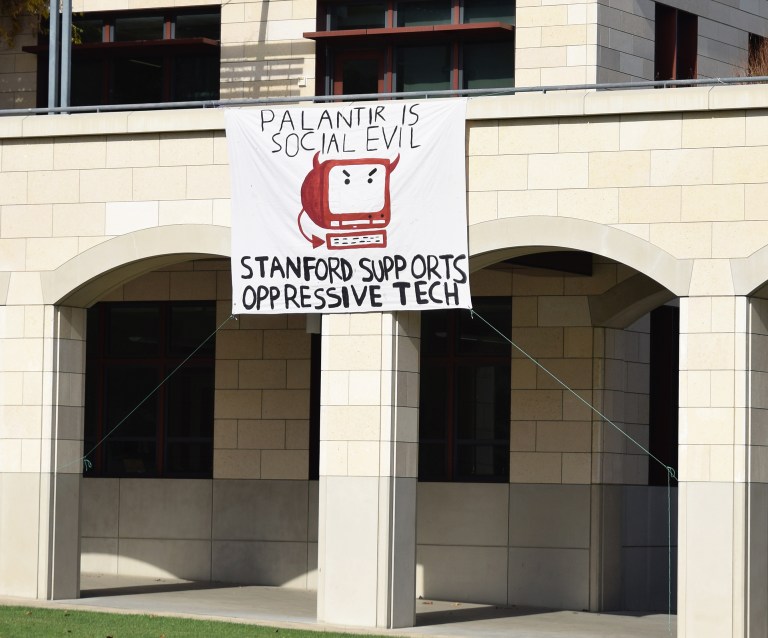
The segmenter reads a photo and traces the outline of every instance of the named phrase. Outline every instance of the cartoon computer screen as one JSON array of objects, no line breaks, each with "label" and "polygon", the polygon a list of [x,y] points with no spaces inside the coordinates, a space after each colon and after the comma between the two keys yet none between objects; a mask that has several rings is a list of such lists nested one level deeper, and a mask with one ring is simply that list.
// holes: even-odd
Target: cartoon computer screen
[{"label": "cartoon computer screen", "polygon": [[298,218],[299,229],[304,237],[316,247],[325,244],[327,248],[335,250],[342,249],[387,247],[387,233],[386,228],[390,221],[391,210],[390,199],[390,175],[399,162],[399,155],[393,161],[385,158],[334,159],[320,162],[318,152],[313,159],[313,167],[304,180],[301,190],[302,209]]}]

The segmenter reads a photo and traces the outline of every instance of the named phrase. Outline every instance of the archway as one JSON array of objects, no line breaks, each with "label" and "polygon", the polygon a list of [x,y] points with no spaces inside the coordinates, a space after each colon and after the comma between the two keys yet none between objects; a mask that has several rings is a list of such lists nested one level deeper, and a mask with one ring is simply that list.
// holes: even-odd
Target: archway
[{"label": "archway", "polygon": [[[509,478],[500,484],[435,482],[419,484],[418,593],[426,597],[507,604],[598,610],[667,610],[667,490],[650,485],[648,457],[516,350],[512,352]],[[688,292],[693,262],[680,260],[623,231],[573,219],[519,217],[473,225],[469,232],[474,295],[510,297],[513,305],[509,324],[501,330],[647,449],[649,437],[651,311],[671,301],[669,313],[676,314],[675,298]],[[677,361],[668,373],[677,379]],[[586,257],[591,272],[580,271]],[[640,519],[646,526],[642,533],[635,525]]]},{"label": "archway", "polygon": [[[145,376],[152,365],[161,380],[203,336],[216,330],[216,352],[209,348],[207,373],[201,359],[185,363],[201,373],[175,394],[172,386],[189,380],[182,369],[145,405],[158,414],[158,434],[149,444],[157,453],[157,466],[144,453],[118,454],[120,446],[132,445],[128,436],[111,435],[112,450],[106,450],[78,482],[81,505],[80,532],[74,534],[82,549],[82,571],[123,578],[200,580],[307,588],[315,584],[317,484],[308,481],[310,365],[310,338],[303,317],[245,317],[227,322],[231,306],[228,261],[230,229],[196,226],[147,229],[101,243],[45,277],[44,294],[60,313],[75,312],[81,320],[74,332],[82,342],[86,338],[85,307],[97,308],[96,318],[103,351],[97,358],[88,353],[73,372],[82,378],[86,361],[86,420],[94,417],[87,401],[108,404],[117,400],[104,389],[88,386],[89,379],[102,379],[102,387],[125,366]],[[170,411],[185,398],[198,407],[182,414],[185,423],[204,408],[199,396],[210,390],[210,428],[208,448],[212,465],[205,469],[177,465],[169,472],[172,444],[192,455],[201,441],[183,440]],[[138,333],[147,323],[147,312],[160,318],[159,328]],[[191,329],[202,311],[214,319],[198,331]],[[144,353],[156,333],[161,336],[160,353]],[[83,438],[82,402],[75,442],[80,450]],[[92,439],[99,439],[111,430],[111,422],[102,427]],[[257,517],[242,515],[255,507],[262,514]],[[124,408],[132,407],[138,395],[126,400]],[[115,347],[123,348],[117,357],[108,352]],[[165,332],[171,323],[178,338]],[[193,437],[202,438],[197,425]],[[89,581],[98,589],[100,580]]]}]

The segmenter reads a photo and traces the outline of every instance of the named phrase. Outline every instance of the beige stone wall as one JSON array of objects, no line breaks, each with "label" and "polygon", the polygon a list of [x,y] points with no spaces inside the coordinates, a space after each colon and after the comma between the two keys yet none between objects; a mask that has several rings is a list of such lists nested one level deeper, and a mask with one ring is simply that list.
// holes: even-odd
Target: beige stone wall
[{"label": "beige stone wall", "polygon": [[597,258],[592,276],[577,276],[519,267],[509,272],[486,270],[474,273],[471,282],[474,295],[512,295],[511,339],[541,366],[516,349],[512,348],[512,376],[510,447],[510,482],[532,484],[644,484],[647,480],[647,466],[641,451],[628,443],[627,439],[589,408],[590,403],[607,415],[618,427],[647,447],[648,439],[648,379],[649,325],[647,316],[625,330],[595,328],[590,311],[590,299],[599,296],[627,279],[630,271],[619,264]]},{"label": "beige stone wall", "polygon": [[524,0],[516,2],[516,55],[515,86],[531,86],[573,84],[590,84],[596,81],[595,69],[598,39],[598,0],[561,0],[554,2],[543,2],[539,0]]},{"label": "beige stone wall", "polygon": [[605,356],[595,364],[601,367],[599,385],[602,389],[601,396],[601,410],[617,427],[610,424],[595,416],[594,421],[597,454],[594,454],[593,481],[597,483],[633,485],[645,485],[648,480],[648,465],[650,461],[644,451],[621,433],[624,432],[647,450],[649,446],[649,388],[650,316],[646,315],[624,330],[607,329],[595,332],[604,338],[603,352]]},{"label": "beige stone wall", "polygon": [[[304,316],[254,316],[240,316],[237,321],[230,321],[219,334],[217,340],[214,477],[225,479],[308,479],[310,355],[310,335],[306,332]],[[227,318],[231,310],[231,300],[219,304],[219,317]]]},{"label": "beige stone wall", "polygon": [[[516,96],[517,107],[531,115],[531,119],[488,120],[469,127],[469,189],[470,243],[474,253],[501,249],[500,235],[536,237],[535,243],[551,241],[554,232],[560,245],[576,247],[575,236],[595,239],[597,251],[635,268],[634,257],[650,248],[661,262],[671,255],[677,264],[671,269],[662,267],[671,278],[639,268],[677,294],[698,287],[733,292],[730,259],[747,258],[763,246],[762,229],[768,229],[768,219],[761,195],[768,180],[768,147],[763,133],[766,123],[764,111],[754,110],[726,112],[712,106],[723,96],[731,106],[753,98],[766,99],[765,88],[725,87],[679,91],[639,91],[608,94],[561,96],[559,117],[538,118],[547,101],[539,96]],[[626,114],[630,101],[638,105],[647,99],[663,110],[660,100],[670,99],[681,109],[674,114],[654,112]],[[561,223],[551,227],[540,218],[558,218]],[[689,282],[680,290],[674,280],[678,275]],[[587,111],[589,115],[572,120],[567,114]],[[570,218],[593,223],[585,225],[570,222]],[[499,117],[504,110],[494,110],[490,118]],[[622,245],[625,239],[638,250]],[[622,231],[614,236],[607,227]],[[693,276],[682,273],[690,266]],[[616,115],[605,113],[615,107]],[[637,245],[629,236],[642,240]]]},{"label": "beige stone wall", "polygon": [[[743,565],[732,566],[741,529],[730,521],[742,503],[733,485],[744,479],[742,405],[710,379],[732,378],[735,387],[744,370],[735,335],[744,332],[746,296],[768,278],[766,188],[768,181],[768,94],[764,87],[717,87],[701,89],[539,95],[473,99],[468,106],[469,239],[474,269],[512,256],[546,247],[586,250],[601,256],[593,279],[481,274],[475,281],[476,294],[512,294],[521,301],[513,328],[543,349],[540,355],[582,390],[591,388],[576,372],[602,358],[619,362],[614,384],[592,386],[643,396],[643,385],[630,380],[646,365],[642,358],[611,352],[605,333],[629,325],[658,303],[659,281],[669,294],[690,298],[682,310],[684,373],[690,373],[681,424],[681,563],[688,571],[681,609],[713,607],[733,598],[731,588],[703,592],[707,565],[743,584]],[[18,513],[33,515],[45,495],[40,478],[51,466],[50,453],[37,460],[36,450],[50,450],[51,431],[42,410],[66,423],[67,410],[52,410],[52,388],[38,381],[55,378],[74,385],[61,406],[79,409],[76,379],[54,375],[53,354],[77,351],[79,310],[57,315],[54,304],[85,306],[107,294],[124,297],[135,278],[152,272],[131,294],[162,290],[215,295],[221,303],[219,318],[227,316],[225,271],[169,264],[194,261],[204,255],[226,258],[229,250],[229,178],[221,110],[6,118],[0,121],[0,330],[0,363],[11,381],[2,391],[3,491],[0,543],[16,548],[29,564],[1,587],[40,596],[35,579],[45,539],[10,526],[14,494],[34,489],[40,500],[19,504]],[[230,503],[249,502],[255,509],[270,501],[268,483],[306,485],[303,475],[284,482],[264,469],[279,458],[304,459],[306,451],[287,442],[302,426],[281,399],[303,392],[299,359],[285,350],[285,331],[303,332],[303,325],[253,322],[230,327],[229,349],[243,348],[248,358],[221,355],[218,398],[236,412],[217,412],[217,453],[230,456],[219,468],[246,472],[243,478],[214,478],[209,490],[214,496],[219,484],[232,492]],[[586,549],[553,536],[539,554],[522,531],[514,546],[496,535],[461,552],[464,563],[518,549],[518,558],[544,567],[585,560]],[[219,545],[225,557],[216,564],[237,567],[236,557],[247,551],[246,572],[264,558],[281,530],[261,530],[239,517],[213,537],[184,539]],[[568,438],[569,430],[550,448],[518,450],[558,461],[540,464],[558,492],[599,489],[580,482],[583,455],[590,454],[594,478],[596,452],[584,452],[585,437]],[[558,395],[562,413],[526,418],[538,444],[550,446],[563,414],[580,429],[587,420]],[[126,529],[127,551],[142,564],[166,550],[148,542],[152,527],[145,532]],[[444,540],[427,535],[422,556],[437,565],[447,548],[463,545],[466,535]],[[256,367],[278,366],[285,362],[285,386],[255,389]],[[584,570],[577,569],[559,601],[584,601]],[[80,441],[71,431],[57,452],[64,463],[78,460]],[[616,412],[630,427],[642,426],[640,402]],[[522,391],[550,396],[549,381],[536,375]],[[537,483],[509,483],[517,498],[542,486],[541,472]],[[712,512],[718,512],[717,538],[699,536]],[[539,334],[552,330],[558,351],[548,356]],[[494,588],[512,573],[509,560],[493,576]],[[119,549],[122,532],[117,535],[89,536]],[[47,318],[58,316],[67,324],[59,339]],[[123,482],[110,488],[110,497],[136,486]],[[310,532],[294,541],[311,553]],[[644,342],[643,328],[621,347]],[[593,582],[592,553],[587,557],[588,582]],[[276,414],[265,408],[282,405],[287,409]]]},{"label": "beige stone wall", "polygon": [[221,99],[314,95],[315,77],[314,43],[303,38],[303,32],[316,31],[316,2],[312,0],[281,0],[276,2],[244,0],[222,3],[221,84]]}]

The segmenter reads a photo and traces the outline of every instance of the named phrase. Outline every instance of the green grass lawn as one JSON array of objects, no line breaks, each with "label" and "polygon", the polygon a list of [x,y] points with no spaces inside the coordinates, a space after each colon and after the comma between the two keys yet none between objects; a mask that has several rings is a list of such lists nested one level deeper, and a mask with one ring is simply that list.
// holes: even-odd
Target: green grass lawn
[{"label": "green grass lawn", "polygon": [[322,633],[318,632],[222,622],[150,615],[130,615],[34,607],[0,606],[0,638],[53,638],[57,637],[72,638],[264,638],[331,638],[335,636],[353,638],[353,634]]}]

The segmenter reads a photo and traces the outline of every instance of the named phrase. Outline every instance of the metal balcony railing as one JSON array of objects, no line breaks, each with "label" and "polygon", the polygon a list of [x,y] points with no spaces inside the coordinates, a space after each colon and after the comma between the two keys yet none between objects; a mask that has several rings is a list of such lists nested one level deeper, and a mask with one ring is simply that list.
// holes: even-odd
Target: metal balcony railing
[{"label": "metal balcony railing", "polygon": [[0,116],[7,116],[82,113],[94,113],[124,111],[158,110],[212,108],[279,104],[340,102],[387,99],[422,99],[465,96],[470,97],[511,95],[531,93],[544,93],[566,91],[599,91],[700,86],[739,85],[768,83],[768,76],[711,78],[679,80],[619,82],[613,83],[561,85],[485,89],[441,90],[318,96],[295,96],[256,98],[249,98],[172,102],[160,102],[137,104],[127,104],[7,109],[0,109]]}]

